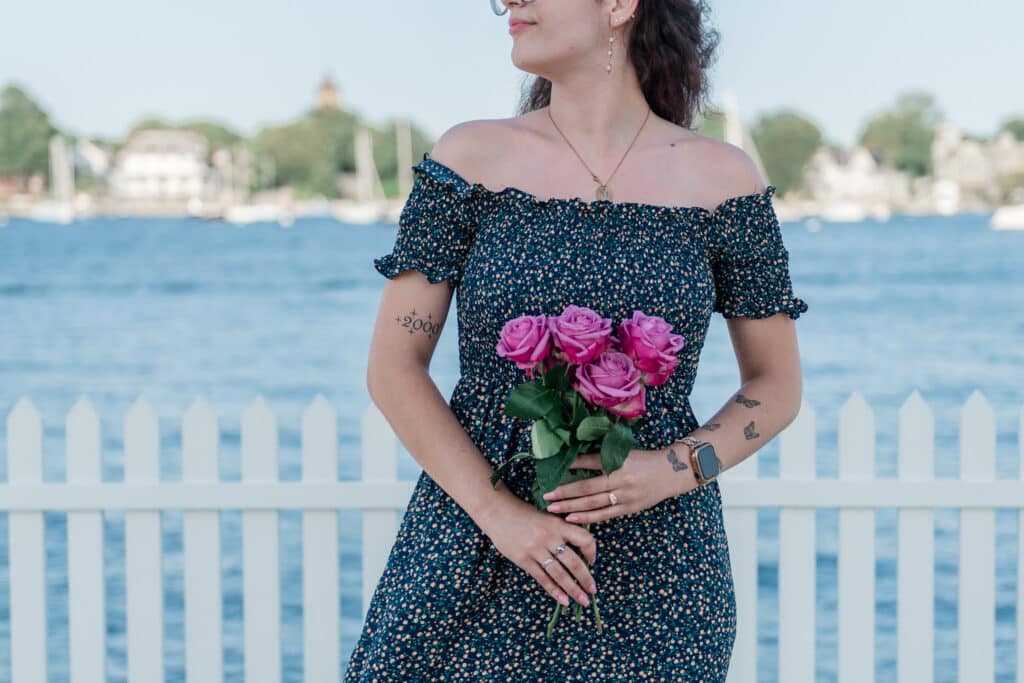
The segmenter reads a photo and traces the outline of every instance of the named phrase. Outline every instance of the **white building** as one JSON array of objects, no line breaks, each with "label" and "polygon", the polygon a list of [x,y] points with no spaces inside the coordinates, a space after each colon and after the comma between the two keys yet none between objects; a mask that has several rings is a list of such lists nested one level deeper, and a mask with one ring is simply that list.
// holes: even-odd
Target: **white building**
[{"label": "white building", "polygon": [[161,201],[200,199],[206,196],[209,168],[206,160],[208,143],[205,136],[191,131],[171,130],[144,130],[132,135],[118,154],[110,179],[110,192],[113,197],[120,200]]},{"label": "white building", "polygon": [[938,126],[932,148],[932,153],[935,177],[956,186],[966,201],[983,205],[1000,202],[1004,193],[1019,185],[1024,175],[1024,141],[1017,140],[1010,132],[1004,131],[993,140],[980,141],[967,138],[956,124],[946,122]]},{"label": "white building", "polygon": [[834,202],[851,201],[869,204],[899,205],[908,201],[910,194],[909,179],[905,173],[882,167],[868,149],[862,146],[856,146],[848,150],[835,149],[824,146],[817,150],[804,168],[804,186],[811,199],[821,202]]}]

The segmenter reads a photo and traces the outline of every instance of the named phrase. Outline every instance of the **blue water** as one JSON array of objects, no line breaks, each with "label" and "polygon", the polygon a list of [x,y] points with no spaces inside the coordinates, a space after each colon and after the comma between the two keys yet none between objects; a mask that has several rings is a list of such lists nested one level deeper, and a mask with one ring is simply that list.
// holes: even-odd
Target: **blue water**
[{"label": "blue water", "polygon": [[[204,394],[221,418],[223,480],[239,480],[239,429],[242,412],[258,393],[266,398],[279,419],[281,479],[299,478],[300,413],[319,392],[339,410],[341,479],[358,479],[359,415],[370,402],[365,386],[366,352],[384,279],[372,268],[371,259],[390,250],[395,230],[302,219],[289,230],[268,223],[242,228],[188,220],[101,219],[60,226],[12,220],[0,233],[0,410],[5,418],[20,397],[28,396],[43,416],[46,481],[64,480],[64,419],[79,396],[89,397],[102,417],[103,480],[122,481],[122,418],[134,399],[144,395],[160,415],[163,478],[180,481],[180,418],[196,395]],[[1021,407],[1024,360],[1024,233],[991,232],[985,214],[953,217],[896,217],[886,224],[823,225],[818,232],[797,221],[784,226],[795,291],[810,307],[797,322],[805,376],[804,398],[818,413],[819,476],[835,476],[837,413],[853,391],[860,392],[876,411],[878,477],[895,476],[897,409],[916,388],[935,410],[937,477],[957,477],[959,409],[974,390],[981,390],[997,412],[999,478],[1018,477],[1016,418]],[[943,509],[936,518],[936,681],[955,681],[957,668],[958,513]],[[282,679],[302,681],[300,512],[281,513]],[[1016,670],[1015,627],[1017,524],[1012,510],[997,511],[997,681],[1011,683]],[[66,525],[64,513],[45,513],[50,681],[67,681]],[[817,656],[818,681],[836,681],[836,515],[834,509],[818,511]],[[877,681],[895,680],[895,510],[881,510],[877,524]],[[222,515],[225,679],[242,681],[241,514],[232,510]],[[760,511],[759,681],[777,681],[777,511]],[[180,511],[164,513],[165,680],[184,681]],[[709,331],[692,399],[699,420],[712,415],[738,387],[738,375],[724,320],[716,314]],[[125,681],[123,514],[106,515],[108,676],[110,681]],[[360,629],[360,513],[341,511],[342,633],[340,671]],[[0,513],[0,678],[8,680],[10,658],[7,514]],[[432,364],[432,374],[446,397],[458,376],[455,316],[450,316]],[[778,439],[761,449],[761,474],[778,476]],[[419,467],[403,450],[400,475],[412,481]],[[6,478],[6,424],[0,422],[0,477]]]}]

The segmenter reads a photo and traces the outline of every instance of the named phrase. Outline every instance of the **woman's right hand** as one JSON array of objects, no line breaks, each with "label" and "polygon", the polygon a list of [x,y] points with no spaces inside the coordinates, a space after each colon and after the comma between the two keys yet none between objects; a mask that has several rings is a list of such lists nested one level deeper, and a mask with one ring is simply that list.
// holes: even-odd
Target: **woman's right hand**
[{"label": "woman's right hand", "polygon": [[[569,596],[584,605],[589,605],[589,599],[584,592],[596,593],[596,585],[588,567],[596,562],[596,542],[594,536],[581,526],[567,522],[558,515],[540,510],[525,501],[518,501],[491,517],[482,531],[489,537],[498,551],[537,580],[547,593],[567,607],[569,603]],[[560,543],[566,546],[565,552],[556,554],[555,550]],[[545,567],[540,564],[548,558],[556,559]],[[583,558],[571,548],[570,544],[582,550]]]}]

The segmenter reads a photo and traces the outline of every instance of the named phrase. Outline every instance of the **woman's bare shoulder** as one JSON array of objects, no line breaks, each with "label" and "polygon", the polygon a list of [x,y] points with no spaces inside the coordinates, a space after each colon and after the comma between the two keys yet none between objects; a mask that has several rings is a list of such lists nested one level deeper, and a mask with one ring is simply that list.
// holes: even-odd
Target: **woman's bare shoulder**
[{"label": "woman's bare shoulder", "polygon": [[706,181],[702,183],[708,194],[706,206],[713,208],[728,198],[762,192],[767,185],[761,170],[751,156],[741,148],[731,143],[694,132],[691,138],[688,163],[696,163],[705,176]]},{"label": "woman's bare shoulder", "polygon": [[484,177],[494,168],[496,161],[523,142],[523,136],[535,134],[531,114],[524,114],[519,116],[503,118],[467,120],[451,126],[437,139],[430,153],[430,157],[454,170],[465,179],[475,182]]}]

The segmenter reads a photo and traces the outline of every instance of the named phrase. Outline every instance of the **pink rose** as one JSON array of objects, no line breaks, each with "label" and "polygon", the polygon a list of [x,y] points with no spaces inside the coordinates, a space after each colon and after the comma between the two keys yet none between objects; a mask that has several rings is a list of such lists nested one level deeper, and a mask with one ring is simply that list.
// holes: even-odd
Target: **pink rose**
[{"label": "pink rose", "polygon": [[503,326],[496,350],[498,355],[514,362],[519,369],[528,371],[529,377],[533,380],[534,368],[548,357],[551,347],[551,335],[548,328],[547,317],[542,314],[537,316],[525,315],[510,320]]},{"label": "pink rose", "polygon": [[641,373],[627,354],[614,350],[607,350],[595,360],[576,369],[576,380],[572,385],[589,403],[607,408],[611,413],[627,418],[633,418],[645,411],[645,388],[641,381]]},{"label": "pink rose", "polygon": [[632,319],[624,319],[620,324],[618,330],[622,351],[631,357],[643,375],[643,382],[649,386],[657,386],[665,383],[679,363],[677,353],[684,345],[684,336],[671,333],[672,326],[659,316],[648,316],[640,311],[634,311]]},{"label": "pink rose", "polygon": [[612,330],[612,320],[603,318],[591,309],[574,305],[568,305],[560,316],[547,319],[555,346],[562,351],[569,364],[582,365],[597,357],[609,347]]}]

